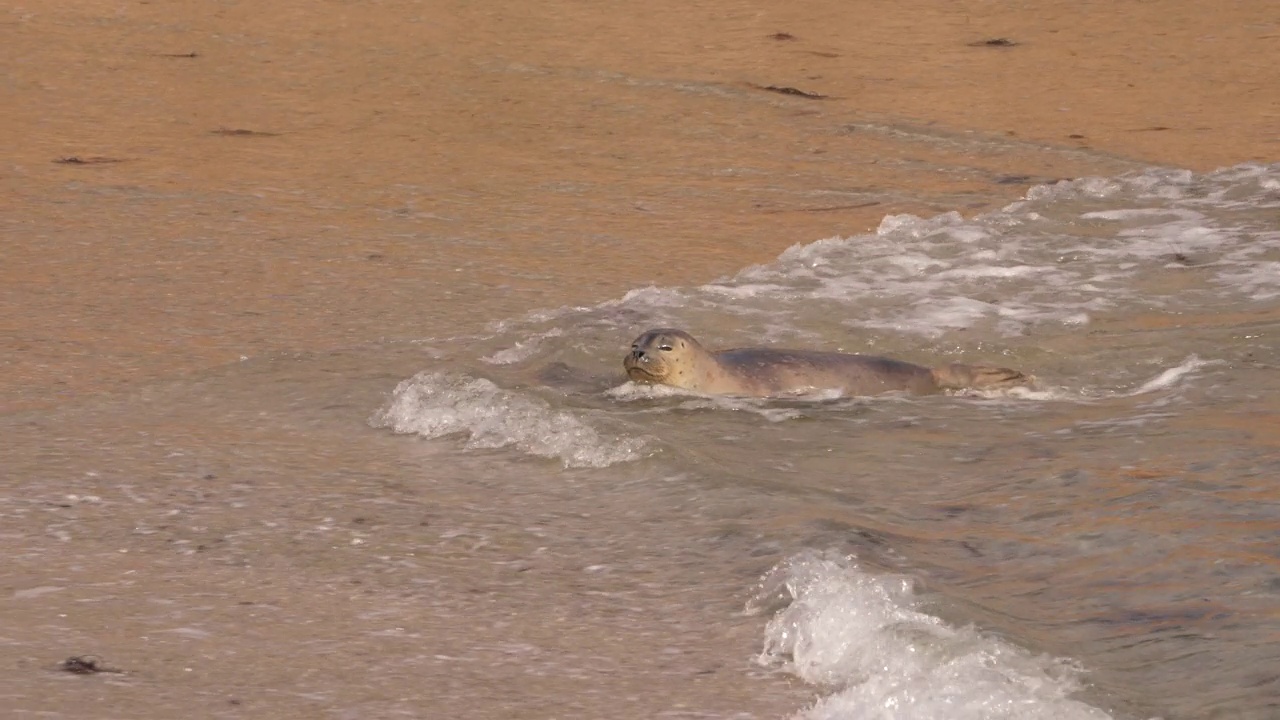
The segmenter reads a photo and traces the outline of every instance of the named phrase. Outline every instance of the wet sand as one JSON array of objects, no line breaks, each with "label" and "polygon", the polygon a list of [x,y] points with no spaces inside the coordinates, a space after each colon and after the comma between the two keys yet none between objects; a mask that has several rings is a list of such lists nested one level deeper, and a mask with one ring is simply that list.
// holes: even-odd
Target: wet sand
[{"label": "wet sand", "polygon": [[344,3],[52,3],[10,8],[0,20],[9,80],[0,90],[9,171],[3,175],[3,407],[36,407],[250,356],[464,332],[531,307],[594,302],[645,284],[698,283],[772,257],[791,244],[866,231],[888,212],[980,211],[1017,197],[1029,183],[1156,164],[1200,169],[1279,157],[1280,30],[1268,3],[1260,0],[1207,10],[1192,2],[1087,6],[1057,1],[1019,10],[982,3],[909,3],[888,11],[871,3],[657,3],[641,7],[387,2],[357,9]]}]

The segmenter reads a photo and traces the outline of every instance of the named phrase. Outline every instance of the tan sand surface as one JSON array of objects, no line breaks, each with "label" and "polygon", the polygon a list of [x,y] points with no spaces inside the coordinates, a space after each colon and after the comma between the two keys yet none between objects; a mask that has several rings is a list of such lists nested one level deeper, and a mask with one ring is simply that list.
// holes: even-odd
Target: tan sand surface
[{"label": "tan sand surface", "polygon": [[[503,3],[431,2],[97,2],[12,3],[0,13],[0,40],[7,78],[0,88],[0,132],[8,141],[0,196],[4,405],[23,407],[264,353],[465,332],[524,309],[597,301],[645,284],[697,283],[772,257],[791,244],[867,231],[887,212],[977,211],[1017,197],[1029,183],[1090,173],[1109,174],[1151,163],[1202,170],[1280,154],[1280,31],[1273,3],[1261,0],[1210,5],[1193,2],[800,2]],[[769,91],[787,87],[824,98]]]},{"label": "tan sand surface", "polygon": [[[688,707],[778,717],[812,699],[815,689],[766,677],[750,661],[762,620],[737,616],[749,572],[710,585],[667,538],[613,532],[666,519],[670,498],[578,492],[552,464],[530,465],[532,495],[508,497],[483,457],[359,429],[387,378],[354,377],[373,343],[466,335],[537,308],[595,304],[641,286],[701,283],[771,259],[790,245],[869,231],[888,213],[981,212],[1018,198],[1030,184],[1160,166],[1197,169],[1280,159],[1280,17],[1274,0],[1228,2],[754,1],[540,2],[437,0],[12,0],[0,8],[0,412],[10,420],[0,463],[6,498],[0,544],[11,571],[0,584],[0,645],[7,647],[0,706],[26,717],[395,717],[433,701],[440,717],[682,717]],[[1235,442],[1275,415],[1194,417],[1205,444]],[[745,544],[749,522],[710,502],[687,523]],[[1120,492],[1171,466],[1157,461],[1126,470],[1111,456],[1090,459]],[[54,672],[57,660],[90,651],[130,673],[89,678]],[[328,358],[300,376],[266,362],[217,370],[242,358],[309,352]],[[299,410],[296,385],[328,373],[333,404]],[[635,564],[682,570],[664,577],[582,573],[588,563]],[[1159,330],[1168,318],[1157,315],[1098,322],[1097,331]],[[1178,318],[1183,327],[1272,321],[1241,312]],[[1051,467],[1013,447],[1004,464],[1071,471],[1075,457]],[[826,516],[776,499],[779,517]],[[663,617],[673,586],[686,606]],[[991,589],[1011,597],[1024,574]],[[1083,492],[1069,512],[1088,510],[1094,497]],[[1256,471],[1247,457],[1221,473]],[[475,526],[488,543],[450,529]]]}]

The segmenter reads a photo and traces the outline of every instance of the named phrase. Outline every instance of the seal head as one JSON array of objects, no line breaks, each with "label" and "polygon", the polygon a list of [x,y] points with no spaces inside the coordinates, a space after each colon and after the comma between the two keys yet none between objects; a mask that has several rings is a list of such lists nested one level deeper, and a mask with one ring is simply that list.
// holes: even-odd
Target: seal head
[{"label": "seal head", "polygon": [[623,364],[628,377],[634,382],[664,384],[695,391],[699,386],[698,361],[714,363],[710,355],[690,334],[678,329],[661,328],[647,331],[634,340],[631,346],[631,351],[624,359]]}]

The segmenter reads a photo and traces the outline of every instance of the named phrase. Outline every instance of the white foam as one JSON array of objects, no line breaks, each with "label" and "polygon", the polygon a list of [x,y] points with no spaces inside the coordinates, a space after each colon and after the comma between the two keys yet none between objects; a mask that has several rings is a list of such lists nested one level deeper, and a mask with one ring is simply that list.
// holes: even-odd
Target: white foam
[{"label": "white foam", "polygon": [[485,379],[423,372],[398,384],[388,404],[369,419],[372,426],[389,428],[398,433],[417,434],[427,438],[438,438],[456,434],[467,435],[467,448],[497,448],[513,446],[526,453],[561,460],[566,467],[603,467],[644,457],[646,444],[642,439],[603,436],[583,420],[570,413],[555,410],[538,398],[504,390]]},{"label": "white foam", "polygon": [[518,363],[531,357],[535,354],[545,339],[563,336],[563,329],[555,327],[546,332],[538,334],[523,340],[517,341],[510,347],[493,353],[480,359],[488,363],[501,365]]},{"label": "white foam", "polygon": [[700,396],[702,394],[664,384],[638,383],[631,381],[627,381],[604,392],[608,396],[625,402],[636,401],[644,401],[674,397],[691,396]]},{"label": "white foam", "polygon": [[1115,178],[1087,178],[1031,188],[1027,199],[969,220],[954,212],[927,218],[905,215],[887,215],[874,234],[822,240],[789,248],[773,263],[750,267],[731,278],[704,286],[682,297],[687,315],[694,309],[741,315],[756,311],[774,318],[841,317],[844,325],[937,337],[955,330],[984,327],[1006,337],[1023,335],[1036,325],[1081,326],[1098,312],[1122,313],[1129,309],[1203,312],[1214,304],[1235,305],[1242,299],[1265,302],[1280,297],[1280,232],[1267,211],[1280,205],[1269,184],[1280,184],[1280,166],[1245,165],[1205,175],[1181,171],[1156,170]]},{"label": "white foam", "polygon": [[765,576],[748,612],[779,609],[768,624],[760,663],[781,668],[822,689],[824,696],[794,717],[810,720],[1106,720],[1111,715],[1071,696],[1080,689],[1080,669],[1075,662],[1034,654],[971,627],[955,627],[918,609],[919,600],[908,577],[864,573],[851,558],[808,551],[781,563]]},{"label": "white foam", "polygon": [[[758,415],[771,422],[781,422],[806,417],[804,412],[793,407],[777,407],[773,405],[775,399],[710,395],[666,385],[628,382],[605,391],[607,396],[625,402],[648,401],[660,399],[677,398],[682,400],[674,407],[680,410],[702,410],[747,412]],[[824,390],[790,396],[789,400],[820,401],[829,401],[843,398],[843,394],[837,390]]]},{"label": "white foam", "polygon": [[1280,297],[1280,261],[1263,261],[1220,272],[1215,280],[1222,285],[1247,294],[1252,301],[1269,301]]},{"label": "white foam", "polygon": [[678,406],[680,410],[707,410],[747,412],[759,416],[769,422],[779,423],[806,417],[805,413],[800,410],[793,408],[770,407],[763,402],[742,398],[714,398],[709,397],[685,401]]},{"label": "white foam", "polygon": [[1215,361],[1204,361],[1193,355],[1177,366],[1165,370],[1155,377],[1129,393],[1129,395],[1140,395],[1165,389],[1173,386],[1179,382],[1182,378],[1206,365],[1215,364]]},{"label": "white foam", "polygon": [[675,289],[647,286],[628,291],[616,304],[624,304],[635,302],[653,307],[680,307],[688,301],[683,293]]}]

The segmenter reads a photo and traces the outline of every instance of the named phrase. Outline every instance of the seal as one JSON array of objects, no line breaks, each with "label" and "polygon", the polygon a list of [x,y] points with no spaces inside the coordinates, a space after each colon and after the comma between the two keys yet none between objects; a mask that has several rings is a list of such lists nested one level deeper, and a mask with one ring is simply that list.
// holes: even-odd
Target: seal
[{"label": "seal", "polygon": [[889,358],[832,352],[755,348],[742,348],[713,352],[708,350],[686,331],[664,328],[646,331],[635,340],[623,364],[629,378],[636,382],[668,385],[705,394],[766,397],[797,394],[817,390],[839,390],[845,394],[865,396],[897,391],[922,395],[962,389],[996,389],[1030,385],[1032,377],[1013,369],[955,364],[929,368]]}]

